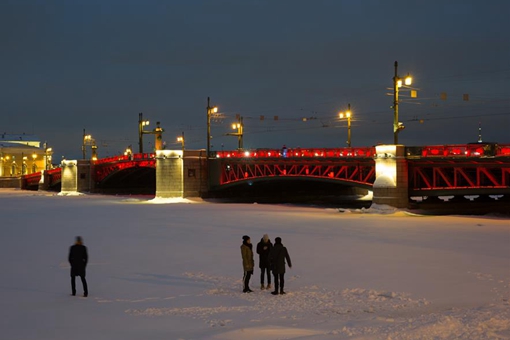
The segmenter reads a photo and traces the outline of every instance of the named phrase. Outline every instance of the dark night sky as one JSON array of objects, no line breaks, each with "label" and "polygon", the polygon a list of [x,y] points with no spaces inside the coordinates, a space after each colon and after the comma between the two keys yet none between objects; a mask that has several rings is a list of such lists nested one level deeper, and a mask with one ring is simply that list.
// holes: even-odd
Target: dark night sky
[{"label": "dark night sky", "polygon": [[[138,112],[151,121],[151,129],[158,120],[165,129],[164,139],[168,148],[179,148],[175,138],[184,131],[187,149],[206,148],[206,100],[209,95],[213,104],[218,105],[223,118],[212,123],[213,149],[235,149],[237,139],[226,135],[237,113],[245,118],[245,148],[280,147],[342,147],[347,139],[346,122],[338,119],[338,112],[351,104],[353,112],[352,146],[366,146],[393,141],[393,117],[391,92],[394,60],[399,60],[399,75],[412,74],[419,98],[410,102],[404,96],[400,108],[400,119],[407,127],[400,134],[400,142],[405,145],[458,144],[476,141],[481,121],[484,140],[510,144],[510,0],[395,1],[391,0],[314,1],[195,0],[171,1],[133,0],[45,1],[0,0],[0,111],[4,133],[34,133],[54,147],[56,159],[61,155],[71,158],[80,157],[82,130],[86,129],[98,142],[100,158],[119,154],[131,143],[136,151]],[[151,148],[153,136],[145,136],[146,150]],[[447,93],[446,101],[439,98],[442,91]],[[465,93],[469,94],[469,101],[462,101]]]}]

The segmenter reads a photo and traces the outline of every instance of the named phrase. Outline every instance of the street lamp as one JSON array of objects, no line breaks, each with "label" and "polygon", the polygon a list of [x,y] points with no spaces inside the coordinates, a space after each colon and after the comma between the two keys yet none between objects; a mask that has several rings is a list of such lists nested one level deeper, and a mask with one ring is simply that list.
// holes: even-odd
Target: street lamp
[{"label": "street lamp", "polygon": [[51,168],[52,156],[52,148],[47,146],[47,143],[44,143],[45,151],[45,170],[49,170]]},{"label": "street lamp", "polygon": [[131,159],[132,153],[131,145],[129,145],[126,149],[124,153],[124,155],[129,157],[129,159]]},{"label": "street lamp", "polygon": [[143,154],[143,134],[146,133],[152,133],[149,131],[144,131],[144,126],[148,126],[150,122],[148,121],[150,120],[143,120],[143,113],[139,113],[138,129],[139,131],[139,153]]},{"label": "street lamp", "polygon": [[82,151],[83,159],[86,159],[86,145],[90,145],[94,143],[96,143],[90,134],[88,136],[85,132],[85,129],[83,129],[83,134],[82,147]]},{"label": "street lamp", "polygon": [[217,106],[213,106],[211,107],[210,103],[210,99],[208,96],[207,101],[207,147],[207,158],[211,157],[210,156],[210,141],[211,137],[210,132],[210,120],[211,114],[216,113],[218,112],[218,108]]},{"label": "street lamp", "polygon": [[91,158],[94,162],[95,161],[98,159],[97,152],[97,145],[95,145],[95,142],[91,147],[91,151],[92,153]]},{"label": "street lamp", "polygon": [[347,143],[348,147],[351,147],[351,115],[352,117],[350,102],[348,105],[348,110],[345,112],[340,112],[339,114],[339,118],[342,119],[346,118],[348,123],[348,138]]},{"label": "street lamp", "polygon": [[398,109],[399,101],[398,96],[399,98],[399,89],[402,85],[404,79],[404,84],[408,86],[412,84],[412,79],[409,74],[403,79],[398,76],[398,63],[396,60],[394,64],[395,73],[393,79],[394,91],[393,95],[394,99],[393,101],[394,117],[393,125],[394,141],[394,145],[398,144],[398,133],[405,128],[402,122],[399,122],[399,114]]},{"label": "street lamp", "polygon": [[229,133],[226,135],[233,136],[237,136],[238,138],[238,150],[242,150],[243,148],[243,117],[239,116],[238,117],[238,122],[232,124],[232,129],[236,130],[237,128],[237,132],[235,133]]},{"label": "street lamp", "polygon": [[177,137],[177,141],[181,143],[182,150],[184,153],[185,146],[184,131],[183,133],[182,131],[181,136]]}]

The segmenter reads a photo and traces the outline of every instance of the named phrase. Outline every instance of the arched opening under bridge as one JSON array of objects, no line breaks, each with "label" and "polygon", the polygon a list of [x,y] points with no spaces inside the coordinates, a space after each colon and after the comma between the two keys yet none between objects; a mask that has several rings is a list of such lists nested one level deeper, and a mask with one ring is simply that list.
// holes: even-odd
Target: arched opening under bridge
[{"label": "arched opening under bridge", "polygon": [[155,168],[147,167],[131,167],[114,172],[110,174],[99,183],[96,183],[95,191],[100,193],[111,194],[122,194],[155,195],[156,189],[156,172]]},{"label": "arched opening under bridge", "polygon": [[354,207],[370,207],[371,200],[364,199],[369,193],[370,188],[343,181],[334,181],[320,178],[298,177],[278,177],[276,178],[262,178],[240,181],[214,188],[210,193],[209,197],[228,202],[248,203],[299,204],[329,206],[334,206],[338,205]]}]

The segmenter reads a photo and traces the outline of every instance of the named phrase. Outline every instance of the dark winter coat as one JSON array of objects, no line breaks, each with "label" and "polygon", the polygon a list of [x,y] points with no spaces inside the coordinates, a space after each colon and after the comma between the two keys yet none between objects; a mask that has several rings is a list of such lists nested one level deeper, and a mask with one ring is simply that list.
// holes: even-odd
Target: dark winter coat
[{"label": "dark winter coat", "polygon": [[273,273],[274,274],[281,274],[285,273],[285,259],[290,268],[292,267],[291,260],[286,247],[285,247],[280,243],[275,243],[271,251],[269,256]]},{"label": "dark winter coat", "polygon": [[269,239],[267,243],[265,243],[263,237],[260,242],[257,244],[257,248],[256,250],[259,255],[259,268],[269,268],[270,266],[269,256],[271,249],[272,251],[273,246],[270,240]]},{"label": "dark winter coat", "polygon": [[72,246],[71,245],[69,253],[68,260],[71,266],[71,276],[85,276],[85,270],[88,260],[88,256],[87,249],[84,245],[80,244],[76,244]]},{"label": "dark winter coat", "polygon": [[243,268],[245,272],[249,271],[253,271],[254,267],[254,260],[253,256],[252,245],[244,242],[241,246],[241,252],[242,256]]}]

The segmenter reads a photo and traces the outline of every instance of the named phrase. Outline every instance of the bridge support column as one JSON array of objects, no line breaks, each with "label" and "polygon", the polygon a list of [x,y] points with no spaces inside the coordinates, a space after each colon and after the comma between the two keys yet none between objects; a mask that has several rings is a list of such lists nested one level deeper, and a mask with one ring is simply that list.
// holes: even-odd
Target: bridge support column
[{"label": "bridge support column", "polygon": [[399,208],[404,208],[408,207],[409,198],[408,193],[408,168],[405,156],[405,147],[402,145],[378,145],[376,149],[375,167],[376,177],[373,187],[373,203],[378,204],[384,204]]},{"label": "bridge support column", "polygon": [[183,154],[182,150],[156,150],[156,198],[182,198],[184,190],[183,167]]},{"label": "bridge support column", "polygon": [[61,194],[71,194],[81,192],[90,192],[93,188],[91,173],[92,166],[90,160],[63,160],[61,164],[62,173],[61,178]]},{"label": "bridge support column", "polygon": [[45,191],[49,189],[49,176],[47,172],[47,170],[42,170],[41,173],[41,178],[38,185],[38,190],[40,190]]}]

